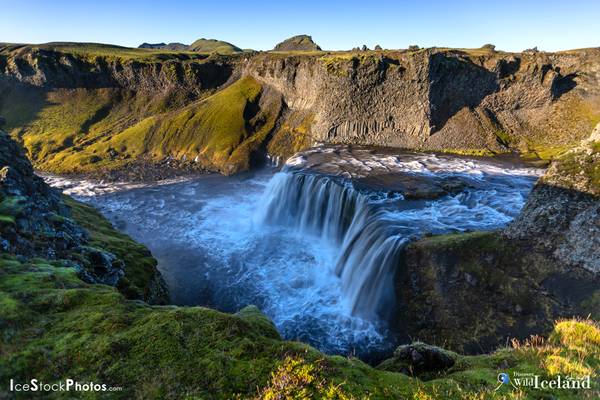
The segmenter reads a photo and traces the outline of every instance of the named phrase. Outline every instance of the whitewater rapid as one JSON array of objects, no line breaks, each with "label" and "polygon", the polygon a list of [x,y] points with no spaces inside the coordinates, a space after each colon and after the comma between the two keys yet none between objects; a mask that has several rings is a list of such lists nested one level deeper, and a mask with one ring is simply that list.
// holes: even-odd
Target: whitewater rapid
[{"label": "whitewater rapid", "polygon": [[[341,354],[363,354],[387,349],[393,345],[386,327],[385,318],[393,303],[393,275],[404,244],[425,234],[498,229],[510,222],[519,212],[540,171],[489,160],[478,160],[428,154],[382,154],[369,150],[322,147],[292,157],[279,172],[272,168],[228,178],[214,175],[150,185],[115,185],[46,176],[51,184],[99,208],[118,228],[148,246],[159,262],[159,268],[168,283],[175,304],[204,305],[233,313],[248,304],[255,304],[272,319],[285,338],[305,341],[326,352]],[[363,185],[361,178],[383,175],[392,183],[396,174],[422,179],[460,179],[460,190],[431,198],[407,199],[402,193]]]}]

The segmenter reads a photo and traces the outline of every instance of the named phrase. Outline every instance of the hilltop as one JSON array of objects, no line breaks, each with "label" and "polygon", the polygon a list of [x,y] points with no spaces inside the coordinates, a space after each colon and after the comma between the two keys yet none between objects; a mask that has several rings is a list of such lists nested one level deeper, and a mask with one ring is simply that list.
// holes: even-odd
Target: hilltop
[{"label": "hilltop", "polygon": [[158,43],[154,44],[146,43],[141,44],[138,48],[154,49],[158,49],[178,51],[185,51],[189,49],[189,45],[184,45],[186,44],[175,42],[173,42],[168,44],[162,43]]},{"label": "hilltop", "polygon": [[141,44],[138,48],[145,49],[181,51],[190,51],[202,53],[211,53],[215,52],[221,54],[230,54],[244,51],[233,44],[227,42],[213,39],[206,39],[202,38],[197,40],[190,45],[179,43],[171,43],[167,44],[163,43],[158,43],[154,44],[146,43]]},{"label": "hilltop", "polygon": [[311,36],[303,34],[291,37],[279,43],[275,46],[274,51],[283,51],[281,52],[290,51],[321,51],[321,49],[313,40]]}]

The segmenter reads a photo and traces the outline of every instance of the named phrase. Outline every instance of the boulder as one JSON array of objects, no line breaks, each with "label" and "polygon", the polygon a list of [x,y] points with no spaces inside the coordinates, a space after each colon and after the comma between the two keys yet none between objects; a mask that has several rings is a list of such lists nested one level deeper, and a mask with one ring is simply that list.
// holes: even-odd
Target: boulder
[{"label": "boulder", "polygon": [[438,347],[419,342],[400,346],[396,349],[392,358],[385,361],[377,367],[384,370],[404,373],[404,374],[416,376],[424,373],[435,372],[446,370],[454,365],[456,356],[455,354]]}]

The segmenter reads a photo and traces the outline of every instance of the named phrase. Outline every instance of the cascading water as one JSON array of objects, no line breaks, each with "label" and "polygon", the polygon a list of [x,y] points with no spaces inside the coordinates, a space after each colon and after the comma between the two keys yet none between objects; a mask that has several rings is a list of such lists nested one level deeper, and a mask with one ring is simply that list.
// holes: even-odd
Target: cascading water
[{"label": "cascading water", "polygon": [[392,295],[390,272],[397,262],[400,248],[408,240],[397,233],[385,218],[385,212],[375,210],[366,197],[341,180],[330,177],[301,172],[293,172],[288,170],[275,175],[268,187],[261,203],[263,208],[259,211],[259,221],[268,224],[276,224],[288,226],[298,231],[319,236],[322,240],[331,242],[341,249],[336,261],[335,272],[341,279],[343,291],[352,313],[369,318],[375,317],[384,299],[390,299]]},{"label": "cascading water", "polygon": [[[271,170],[228,178],[214,175],[156,185],[111,185],[49,177],[50,183],[96,206],[119,228],[150,248],[167,283],[174,303],[209,306],[223,311],[234,312],[249,304],[255,304],[273,320],[284,338],[304,341],[328,353],[366,355],[393,347],[382,318],[393,295],[393,276],[403,244],[426,233],[497,229],[506,225],[520,210],[539,172],[505,164],[423,154],[377,154],[359,149],[347,153],[339,148],[322,147],[306,152],[288,161],[282,172],[275,173]],[[405,199],[397,192],[379,188],[364,190],[356,185],[361,179],[390,174],[392,185],[409,176],[420,182],[459,177],[464,184],[460,189],[431,199]]]}]

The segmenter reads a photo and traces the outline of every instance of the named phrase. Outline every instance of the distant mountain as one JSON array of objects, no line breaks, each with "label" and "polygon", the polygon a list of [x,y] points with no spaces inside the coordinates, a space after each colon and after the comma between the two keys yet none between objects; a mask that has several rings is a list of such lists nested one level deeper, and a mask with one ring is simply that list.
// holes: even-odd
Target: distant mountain
[{"label": "distant mountain", "polygon": [[151,49],[161,49],[165,47],[167,45],[164,43],[160,43],[152,44],[144,42],[144,43],[139,46],[138,47],[138,48]]},{"label": "distant mountain", "polygon": [[157,43],[153,44],[149,43],[144,43],[137,47],[139,48],[168,50],[177,51],[192,51],[204,53],[211,53],[216,52],[222,54],[230,54],[244,51],[233,44],[227,42],[214,39],[208,39],[202,38],[197,40],[190,45],[176,42],[167,44],[163,43]]},{"label": "distant mountain", "polygon": [[297,35],[283,41],[275,46],[274,51],[321,51],[321,49],[313,40],[311,36],[307,35]]},{"label": "distant mountain", "polygon": [[230,43],[223,41],[213,39],[209,39],[201,38],[192,43],[189,47],[189,50],[193,51],[202,52],[217,52],[221,54],[228,54],[242,52],[242,49]]},{"label": "distant mountain", "polygon": [[163,43],[149,44],[151,43],[144,43],[141,45],[137,48],[156,49],[170,50],[177,51],[185,51],[189,49],[189,46],[185,44],[176,42],[175,42],[167,44]]}]

